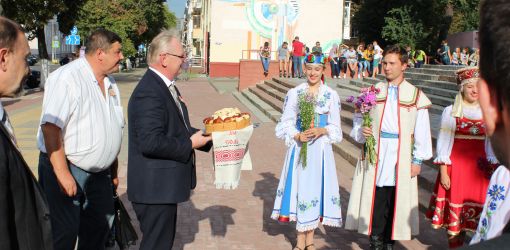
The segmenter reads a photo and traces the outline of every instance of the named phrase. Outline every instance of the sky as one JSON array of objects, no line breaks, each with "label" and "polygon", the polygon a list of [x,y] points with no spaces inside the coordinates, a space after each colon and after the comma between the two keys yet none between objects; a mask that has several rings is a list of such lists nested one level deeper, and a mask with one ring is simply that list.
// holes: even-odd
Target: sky
[{"label": "sky", "polygon": [[184,17],[184,11],[186,3],[186,0],[166,0],[167,4],[171,12],[173,12],[176,16],[179,19]]}]

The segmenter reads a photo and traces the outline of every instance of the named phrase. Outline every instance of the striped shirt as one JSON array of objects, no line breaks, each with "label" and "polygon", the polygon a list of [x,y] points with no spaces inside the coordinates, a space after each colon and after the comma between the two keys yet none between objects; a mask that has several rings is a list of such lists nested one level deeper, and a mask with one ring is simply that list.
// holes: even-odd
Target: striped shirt
[{"label": "striped shirt", "polygon": [[[58,69],[49,75],[45,85],[45,90],[40,124],[51,123],[61,128],[65,153],[68,160],[75,165],[86,171],[97,172],[107,169],[116,158],[120,150],[124,124],[125,124],[119,90],[113,78],[109,76],[104,79],[106,98],[101,91],[90,65],[85,58],[80,58]],[[41,128],[38,129],[38,146],[41,151],[47,153]]]}]

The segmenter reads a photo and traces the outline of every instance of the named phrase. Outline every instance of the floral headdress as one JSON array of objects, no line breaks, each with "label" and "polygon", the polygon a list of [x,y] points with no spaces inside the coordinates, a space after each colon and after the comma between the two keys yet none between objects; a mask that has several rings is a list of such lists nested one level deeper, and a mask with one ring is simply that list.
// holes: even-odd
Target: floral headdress
[{"label": "floral headdress", "polygon": [[[318,64],[324,66],[325,64],[325,63],[329,62],[329,57],[325,57],[323,54],[319,53],[309,53],[305,58],[305,64]],[[325,80],[324,73],[321,78],[322,81],[325,85]]]},{"label": "floral headdress", "polygon": [[463,86],[469,83],[475,83],[479,80],[480,74],[478,67],[466,67],[456,71],[457,85],[458,83],[459,89],[459,93],[456,95],[452,110],[452,116],[455,117],[460,118],[463,116],[462,107],[463,99],[462,101],[462,96]]},{"label": "floral headdress", "polygon": [[324,55],[317,53],[311,53],[305,57],[305,63],[308,64],[319,64],[324,65],[327,61],[328,60],[326,56],[325,58]]}]

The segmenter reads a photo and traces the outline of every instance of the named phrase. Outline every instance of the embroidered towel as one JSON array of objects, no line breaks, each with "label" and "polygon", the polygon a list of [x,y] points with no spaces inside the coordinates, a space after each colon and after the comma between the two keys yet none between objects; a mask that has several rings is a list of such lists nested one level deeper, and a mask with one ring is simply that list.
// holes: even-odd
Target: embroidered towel
[{"label": "embroidered towel", "polygon": [[215,184],[217,189],[234,189],[238,186],[240,178],[241,170],[252,170],[252,164],[248,148],[248,143],[253,131],[253,125],[248,126],[248,127],[238,130],[219,132],[212,132],[213,148],[213,158],[215,174]]}]

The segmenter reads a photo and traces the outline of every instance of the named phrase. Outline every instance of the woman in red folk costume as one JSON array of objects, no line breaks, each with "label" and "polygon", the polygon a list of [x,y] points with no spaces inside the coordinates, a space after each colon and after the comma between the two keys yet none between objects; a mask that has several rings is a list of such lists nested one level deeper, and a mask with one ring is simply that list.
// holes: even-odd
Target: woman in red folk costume
[{"label": "woman in red folk costume", "polygon": [[434,190],[426,216],[431,219],[432,227],[437,228],[446,227],[449,238],[449,248],[455,248],[463,245],[465,231],[476,231],[481,212],[482,212],[489,180],[487,177],[491,164],[497,162],[493,154],[485,135],[485,126],[478,100],[477,82],[479,77],[479,70],[475,67],[468,67],[457,71],[457,82],[461,90],[456,96],[454,104],[445,108],[442,115],[441,126],[437,142],[437,156],[433,162],[440,167]]}]

